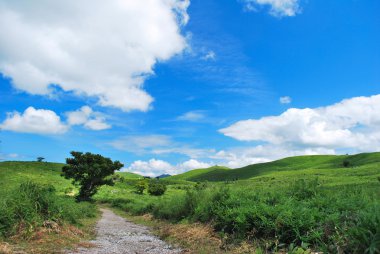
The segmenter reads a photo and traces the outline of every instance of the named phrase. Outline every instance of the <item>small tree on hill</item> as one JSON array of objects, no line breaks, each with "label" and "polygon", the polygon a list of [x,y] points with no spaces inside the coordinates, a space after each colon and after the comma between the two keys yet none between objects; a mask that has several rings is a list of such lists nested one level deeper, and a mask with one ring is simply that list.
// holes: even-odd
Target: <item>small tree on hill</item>
[{"label": "small tree on hill", "polygon": [[78,184],[80,187],[80,191],[76,198],[80,201],[90,200],[92,196],[96,193],[99,187],[103,185],[112,185],[113,183],[112,178],[108,177],[112,175],[116,171],[123,167],[123,164],[118,161],[114,162],[110,159],[97,154],[76,152],[72,150],[71,154],[74,158],[67,158],[66,163],[67,165],[62,168],[62,175],[67,179],[72,179],[73,184]]},{"label": "small tree on hill", "polygon": [[37,157],[37,162],[44,162],[42,161],[46,159],[43,157]]}]

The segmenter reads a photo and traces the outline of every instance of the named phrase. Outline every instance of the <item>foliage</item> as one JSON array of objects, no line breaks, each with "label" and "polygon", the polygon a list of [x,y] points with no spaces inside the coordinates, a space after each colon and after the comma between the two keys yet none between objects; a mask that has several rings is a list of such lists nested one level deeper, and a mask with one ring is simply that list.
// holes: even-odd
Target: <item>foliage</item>
[{"label": "foliage", "polygon": [[159,196],[163,195],[167,189],[166,185],[160,181],[158,180],[151,180],[150,182],[149,180],[148,191],[148,192],[150,195]]},{"label": "foliage", "polygon": [[103,185],[109,185],[113,184],[113,180],[105,177],[112,175],[116,171],[124,166],[118,161],[113,162],[111,159],[102,156],[98,154],[76,152],[72,151],[71,154],[74,158],[67,158],[66,161],[67,165],[62,168],[62,175],[67,179],[73,179],[73,183],[76,183],[80,185],[79,193],[77,196],[77,200],[80,201],[90,200],[92,196],[96,193],[99,187]]},{"label": "foliage", "polygon": [[342,164],[343,166],[343,167],[347,168],[351,166],[351,165],[350,161],[346,159],[347,160],[344,160]]},{"label": "foliage", "polygon": [[42,161],[46,159],[43,157],[37,157],[37,162],[44,162]]},{"label": "foliage", "polygon": [[[102,186],[93,198],[100,202],[105,202],[133,214],[143,214],[150,213],[156,218],[166,219],[175,222],[202,222],[212,225],[223,240],[223,244],[239,243],[241,241],[253,244],[264,253],[270,252],[293,253],[312,253],[317,251],[327,253],[379,253],[380,188],[379,184],[380,152],[350,156],[313,156],[289,158],[265,165],[248,167],[248,174],[239,169],[233,177],[246,180],[233,181],[227,185],[222,181],[227,180],[216,171],[213,177],[221,182],[210,181],[198,183],[181,180],[159,180],[168,187],[164,196],[140,195],[135,193],[135,187],[138,177],[125,175],[125,182],[116,182],[114,186]],[[64,190],[71,185],[69,181],[59,176],[59,164],[28,162],[2,162],[0,166],[0,184],[5,187],[0,189],[0,199],[10,189],[25,178],[44,183],[53,183],[58,193],[63,194]],[[349,159],[354,167],[342,168],[342,159]],[[70,197],[66,197],[70,202],[74,202]]]},{"label": "foliage", "polygon": [[74,224],[78,224],[81,218],[94,217],[96,213],[96,210],[94,205],[87,203],[78,204],[71,198],[56,195],[55,188],[51,185],[43,185],[28,181],[22,183],[1,201],[0,210],[0,237],[8,237],[17,234],[27,237],[39,227],[48,222],[54,222],[60,224],[67,222]]},{"label": "foliage", "polygon": [[142,195],[144,191],[147,187],[147,182],[144,180],[140,180],[136,182],[134,186],[137,194],[138,194]]}]

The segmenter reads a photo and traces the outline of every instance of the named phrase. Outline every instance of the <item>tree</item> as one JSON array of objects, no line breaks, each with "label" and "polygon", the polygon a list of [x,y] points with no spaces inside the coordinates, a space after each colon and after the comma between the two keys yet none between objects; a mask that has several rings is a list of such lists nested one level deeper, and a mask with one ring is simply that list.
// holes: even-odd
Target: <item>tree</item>
[{"label": "tree", "polygon": [[92,196],[96,193],[99,187],[103,185],[112,185],[113,183],[111,176],[115,170],[118,170],[123,167],[123,164],[118,161],[113,162],[111,159],[102,156],[98,154],[86,153],[72,151],[71,154],[74,158],[67,158],[66,163],[67,165],[62,168],[62,175],[67,179],[73,179],[73,184],[77,184],[80,185],[79,193],[76,197],[78,201],[83,201],[90,200]]},{"label": "tree", "polygon": [[37,157],[37,162],[44,162],[42,161],[46,159],[43,157]]},{"label": "tree", "polygon": [[148,192],[150,195],[159,196],[163,195],[166,192],[167,188],[165,184],[160,182],[159,180],[151,180],[149,183],[148,188]]}]

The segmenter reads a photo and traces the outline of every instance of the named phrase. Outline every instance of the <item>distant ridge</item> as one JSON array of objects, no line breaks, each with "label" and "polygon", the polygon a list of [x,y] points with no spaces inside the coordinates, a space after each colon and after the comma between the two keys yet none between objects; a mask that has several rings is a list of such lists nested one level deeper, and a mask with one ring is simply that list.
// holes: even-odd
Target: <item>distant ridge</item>
[{"label": "distant ridge", "polygon": [[158,176],[155,178],[163,179],[161,178],[166,178],[172,176],[169,174],[163,174]]}]

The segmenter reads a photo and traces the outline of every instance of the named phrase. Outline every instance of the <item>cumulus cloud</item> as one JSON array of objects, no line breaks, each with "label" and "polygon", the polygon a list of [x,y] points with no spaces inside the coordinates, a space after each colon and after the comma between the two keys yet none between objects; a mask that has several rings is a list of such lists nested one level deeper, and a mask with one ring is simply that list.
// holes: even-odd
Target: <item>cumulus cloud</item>
[{"label": "cumulus cloud", "polygon": [[279,100],[281,104],[290,104],[292,102],[292,98],[288,96],[283,96],[282,98],[281,96]]},{"label": "cumulus cloud", "polygon": [[[186,41],[181,32],[181,28],[189,19],[187,12],[190,0],[111,0],[107,1],[97,0],[77,0],[57,1],[37,0],[32,2],[25,0],[14,1],[10,0],[2,0],[0,4],[0,29],[5,36],[0,36],[0,72],[11,79],[15,88],[34,94],[47,95],[53,93],[52,85],[56,85],[65,91],[73,92],[78,95],[96,97],[100,105],[119,108],[125,111],[136,110],[144,111],[148,110],[153,99],[143,88],[144,80],[153,73],[153,67],[158,61],[162,62],[183,51],[186,46]],[[99,126],[99,122],[90,124],[94,126]]]},{"label": "cumulus cloud", "polygon": [[333,105],[313,109],[309,108],[302,109],[294,108],[289,109],[279,116],[270,116],[257,119],[252,119],[240,121],[226,128],[218,130],[225,135],[243,141],[262,141],[276,145],[291,145],[294,147],[320,147],[336,149],[354,149],[358,151],[371,151],[380,149],[380,95],[375,95],[370,97],[358,97],[347,99]]},{"label": "cumulus cloud", "polygon": [[17,132],[29,133],[44,134],[60,134],[64,133],[68,130],[68,126],[61,122],[60,118],[54,111],[42,109],[36,109],[33,107],[29,107],[22,113],[16,112],[8,113],[7,117],[1,125],[1,129],[6,130]]},{"label": "cumulus cloud", "polygon": [[78,110],[69,112],[66,113],[67,117],[67,121],[69,125],[83,125],[85,128],[93,130],[103,130],[111,128],[111,125],[110,125],[105,122],[105,118],[101,116],[99,112],[95,112],[88,106],[84,106]]},{"label": "cumulus cloud", "polygon": [[165,161],[156,159],[151,159],[147,161],[138,160],[134,162],[127,168],[123,169],[123,171],[127,171],[146,176],[158,176],[164,174],[168,174],[173,175],[182,173],[193,169],[210,167],[210,164],[192,159],[176,165],[173,165]]},{"label": "cumulus cloud", "polygon": [[94,112],[89,106],[84,106],[76,111],[66,112],[67,122],[63,122],[60,117],[53,111],[45,109],[36,109],[33,107],[29,107],[22,113],[16,111],[7,113],[7,117],[0,126],[1,129],[16,132],[52,135],[53,134],[64,134],[74,125],[81,125],[88,129],[97,131],[111,128],[111,126],[105,122],[105,118],[98,112]]},{"label": "cumulus cloud", "polygon": [[246,9],[250,11],[255,11],[262,6],[269,6],[269,13],[274,16],[279,17],[290,16],[294,16],[300,12],[299,0],[242,0],[245,4]]},{"label": "cumulus cloud", "polygon": [[202,120],[206,117],[203,111],[190,111],[186,113],[178,117],[177,116],[177,120],[181,121],[185,121],[196,122]]}]

